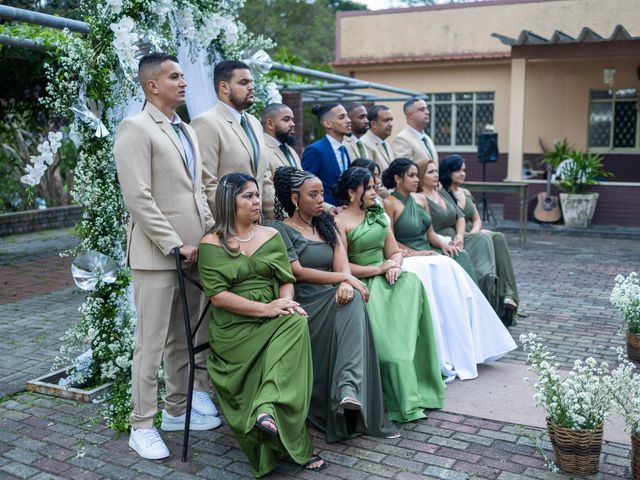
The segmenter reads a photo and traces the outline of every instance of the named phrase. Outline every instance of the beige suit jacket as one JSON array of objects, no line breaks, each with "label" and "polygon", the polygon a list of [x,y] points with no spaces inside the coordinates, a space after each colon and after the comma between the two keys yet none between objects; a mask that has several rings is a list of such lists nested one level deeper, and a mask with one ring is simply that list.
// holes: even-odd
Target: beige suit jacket
[{"label": "beige suit jacket", "polygon": [[[351,162],[358,158],[362,158],[362,157],[359,151],[356,143],[357,139],[352,136],[350,137],[345,135],[343,140],[343,144],[345,147],[349,156]],[[371,159],[371,153],[367,150],[365,145],[363,144],[365,151],[365,158]]]},{"label": "beige suit jacket", "polygon": [[371,158],[378,166],[382,172],[387,169],[389,165],[394,158],[394,153],[391,145],[387,141],[385,144],[387,148],[385,149],[380,139],[370,131],[367,131],[360,139],[365,146],[367,150],[371,154]]},{"label": "beige suit jacket", "polygon": [[[219,180],[223,176],[230,173],[244,173],[252,175],[256,179],[260,193],[264,190],[265,175],[269,170],[262,127],[259,121],[253,116],[245,112],[249,125],[258,141],[259,157],[257,164],[257,172],[254,166],[252,145],[243,128],[225,105],[219,101],[213,107],[194,118],[191,125],[198,135],[203,163],[203,179],[210,209],[214,212],[215,193]],[[263,195],[262,207],[264,211],[272,211],[273,207]]]},{"label": "beige suit jacket", "polygon": [[[269,181],[265,181],[263,192],[263,203],[270,204],[275,204],[275,191],[273,183],[273,179],[277,168],[284,166],[290,166],[290,164],[284,153],[275,145],[274,141],[265,134],[264,135],[264,140],[266,147],[266,157],[268,161],[269,167],[268,177]],[[288,146],[286,147],[294,159],[295,165],[298,169],[302,169],[300,159],[296,151],[292,148]],[[265,219],[274,219],[275,215],[273,211],[267,211],[265,208],[264,215]]]},{"label": "beige suit jacket", "polygon": [[127,244],[127,266],[133,269],[146,270],[175,270],[175,262],[171,249],[185,245],[197,246],[205,232],[213,226],[213,221],[206,199],[202,177],[202,166],[196,133],[186,124],[182,122],[183,130],[191,142],[195,158],[195,182],[191,177],[186,165],[186,157],[182,143],[165,115],[152,104],[148,103],[143,111],[132,117],[124,119],[119,126],[114,142],[114,154],[118,176],[126,206],[130,214]]},{"label": "beige suit jacket", "polygon": [[407,127],[406,127],[396,135],[392,143],[395,158],[409,158],[414,161],[428,159],[432,158],[437,164],[439,160],[435,144],[429,136],[425,134],[431,150],[433,158],[429,153],[422,141]]}]

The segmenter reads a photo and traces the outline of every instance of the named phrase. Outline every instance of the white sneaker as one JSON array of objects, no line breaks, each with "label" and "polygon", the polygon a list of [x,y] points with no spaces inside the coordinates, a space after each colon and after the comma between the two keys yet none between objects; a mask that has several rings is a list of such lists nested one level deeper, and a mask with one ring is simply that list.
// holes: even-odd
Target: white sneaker
[{"label": "white sneaker", "polygon": [[[217,417],[209,415],[204,415],[197,411],[192,409],[190,423],[190,430],[209,430],[217,428],[221,425],[221,420]],[[162,418],[161,429],[165,431],[175,431],[184,430],[186,417],[186,414],[175,417],[171,416],[163,409]]]},{"label": "white sneaker", "polygon": [[129,446],[141,456],[146,459],[156,460],[168,457],[170,453],[155,427],[145,429],[132,429],[129,441]]},{"label": "white sneaker", "polygon": [[192,397],[192,409],[194,409],[198,412],[204,415],[209,416],[217,416],[218,412],[208,393],[203,391],[195,391],[194,389]]}]

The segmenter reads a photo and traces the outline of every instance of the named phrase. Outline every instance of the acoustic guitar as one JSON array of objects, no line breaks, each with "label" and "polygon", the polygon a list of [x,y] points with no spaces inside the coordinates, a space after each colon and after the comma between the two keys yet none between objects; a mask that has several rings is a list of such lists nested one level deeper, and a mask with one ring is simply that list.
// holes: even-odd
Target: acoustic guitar
[{"label": "acoustic guitar", "polygon": [[534,210],[533,215],[536,221],[540,223],[554,223],[560,220],[561,216],[561,212],[559,205],[558,196],[551,196],[551,183],[552,169],[551,165],[547,165],[547,184],[545,192],[540,192],[537,196],[537,204]]}]

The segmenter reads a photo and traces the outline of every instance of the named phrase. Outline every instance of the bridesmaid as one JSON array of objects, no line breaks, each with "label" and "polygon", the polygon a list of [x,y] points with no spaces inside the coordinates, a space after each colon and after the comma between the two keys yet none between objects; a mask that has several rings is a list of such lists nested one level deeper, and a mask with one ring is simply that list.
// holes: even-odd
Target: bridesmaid
[{"label": "bridesmaid", "polygon": [[214,228],[202,238],[199,249],[198,267],[205,294],[213,304],[209,328],[210,354],[206,365],[224,415],[241,447],[249,459],[253,475],[260,477],[272,471],[283,454],[287,454],[297,463],[309,470],[320,470],[326,466],[323,460],[314,453],[306,422],[312,387],[312,364],[311,349],[305,311],[293,299],[295,281],[282,238],[275,229],[258,225],[260,206],[257,183],[251,176],[241,173],[232,173],[222,177],[216,192],[214,213],[216,221]]},{"label": "bridesmaid", "polygon": [[507,242],[503,233],[482,229],[482,222],[471,193],[463,187],[466,176],[466,166],[463,158],[458,155],[449,155],[440,162],[440,181],[444,190],[448,192],[455,203],[459,206],[465,217],[466,225],[465,244],[477,272],[487,271],[491,272],[492,285],[489,291],[491,296],[490,300],[498,314],[507,325],[515,325],[518,305],[518,292]]},{"label": "bridesmaid", "polygon": [[392,221],[395,236],[401,246],[408,245],[403,263],[403,270],[413,272],[421,278],[429,299],[440,363],[441,373],[452,381],[456,376],[464,380],[478,377],[477,364],[493,362],[516,348],[516,344],[475,283],[458,264],[446,255],[439,255],[428,249],[427,239],[436,236],[431,226],[431,219],[425,208],[426,200],[421,196],[415,195],[419,180],[417,166],[409,159],[401,158],[393,161],[383,175],[383,184],[394,192],[384,201],[386,211]]},{"label": "bridesmaid", "polygon": [[[418,169],[418,194],[415,198],[429,213],[431,218],[433,231],[438,235],[429,236],[428,240],[438,253],[445,253],[453,258],[478,285],[478,278],[473,266],[472,261],[468,253],[464,248],[464,235],[465,223],[462,212],[445,197],[439,190],[438,167],[432,159],[420,160],[415,162]],[[443,244],[449,246],[453,254],[443,248]]]},{"label": "bridesmaid", "polygon": [[377,204],[373,178],[369,171],[360,167],[352,167],[342,173],[335,188],[334,196],[347,206],[337,215],[336,220],[343,244],[347,245],[347,249],[351,270],[356,277],[363,279],[369,290],[368,310],[380,362],[384,397],[389,416],[393,421],[404,422],[425,418],[424,409],[442,408],[444,396],[444,385],[440,372],[428,300],[421,281],[411,273],[401,273],[402,253],[394,238],[384,209]]},{"label": "bridesmaid", "polygon": [[289,257],[296,280],[295,298],[307,312],[313,357],[314,381],[312,398],[308,419],[317,427],[326,432],[326,442],[332,442],[362,433],[384,437],[398,436],[398,432],[385,413],[379,364],[365,303],[368,298],[368,288],[351,274],[345,249],[342,244],[332,216],[323,209],[324,196],[322,182],[312,174],[292,167],[281,167],[275,171],[274,182],[276,194],[276,215],[282,217],[284,212],[289,216],[282,222],[275,222],[273,226],[280,231],[288,248]]}]

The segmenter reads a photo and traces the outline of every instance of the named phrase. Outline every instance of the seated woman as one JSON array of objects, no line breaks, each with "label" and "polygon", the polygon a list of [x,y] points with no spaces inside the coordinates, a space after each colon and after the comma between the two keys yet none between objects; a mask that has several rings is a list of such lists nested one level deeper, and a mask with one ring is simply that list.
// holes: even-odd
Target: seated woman
[{"label": "seated woman", "polygon": [[372,160],[364,158],[357,158],[351,162],[351,167],[360,167],[368,169],[372,173],[374,181],[374,188],[379,198],[382,199],[386,198],[389,194],[389,192],[383,185],[381,180],[382,174],[379,166]]},{"label": "seated woman", "polygon": [[274,182],[276,194],[276,217],[282,217],[282,207],[289,217],[282,222],[275,222],[273,226],[280,231],[288,248],[292,269],[296,278],[295,298],[309,315],[308,322],[312,348],[314,377],[312,398],[308,418],[317,427],[325,432],[327,443],[362,433],[384,437],[397,436],[397,430],[385,413],[378,358],[365,304],[368,294],[366,286],[351,274],[345,249],[340,240],[333,217],[323,210],[323,183],[312,174],[292,167],[281,167],[275,171]]},{"label": "seated woman", "polygon": [[351,167],[341,174],[335,189],[334,196],[348,206],[337,215],[336,220],[343,244],[346,245],[352,273],[364,281],[369,290],[368,310],[380,363],[384,397],[388,415],[393,421],[404,422],[425,418],[424,409],[442,408],[444,395],[444,385],[439,369],[439,364],[428,300],[421,281],[411,273],[401,273],[402,253],[396,242],[383,209],[376,201],[373,178],[369,171],[360,167]]},{"label": "seated woman", "polygon": [[458,155],[449,155],[441,161],[439,170],[440,182],[444,190],[448,192],[452,200],[461,210],[466,221],[466,232],[464,238],[464,243],[473,263],[475,271],[483,280],[481,286],[487,297],[502,320],[508,325],[515,325],[518,302],[518,292],[507,242],[503,233],[482,229],[482,222],[473,198],[469,191],[463,187],[466,176],[466,166],[463,158]]},{"label": "seated woman", "polygon": [[403,271],[413,272],[421,278],[429,299],[440,363],[441,373],[451,380],[457,377],[463,380],[478,377],[477,364],[490,362],[498,359],[517,347],[509,333],[500,321],[475,283],[458,264],[446,255],[439,255],[429,249],[426,238],[436,237],[431,226],[431,219],[425,208],[426,200],[418,196],[419,205],[415,199],[419,181],[417,166],[409,159],[401,158],[393,161],[383,175],[383,184],[394,192],[384,201],[385,208],[391,220],[396,238],[400,246],[405,249],[405,257],[402,265]]},{"label": "seated woman", "polygon": [[325,463],[314,453],[306,422],[312,387],[312,360],[306,313],[294,299],[293,276],[282,237],[275,229],[258,225],[260,206],[256,181],[248,174],[232,173],[222,177],[216,191],[214,213],[217,225],[203,237],[199,249],[198,268],[205,294],[214,305],[209,325],[209,340],[211,348],[207,367],[223,413],[235,436],[250,461],[253,475],[260,477],[274,469],[279,458],[286,453],[297,463],[310,470],[324,469]]},{"label": "seated woman", "polygon": [[[465,224],[462,212],[449,202],[439,190],[438,167],[432,159],[420,160],[415,162],[418,169],[418,194],[414,198],[430,214],[433,230],[438,235],[429,235],[428,239],[432,247],[439,253],[444,253],[452,257],[478,285],[478,279],[470,257],[464,248],[464,234]],[[415,237],[416,244],[421,244],[421,237]],[[407,238],[407,246],[412,247],[411,240]]]}]

